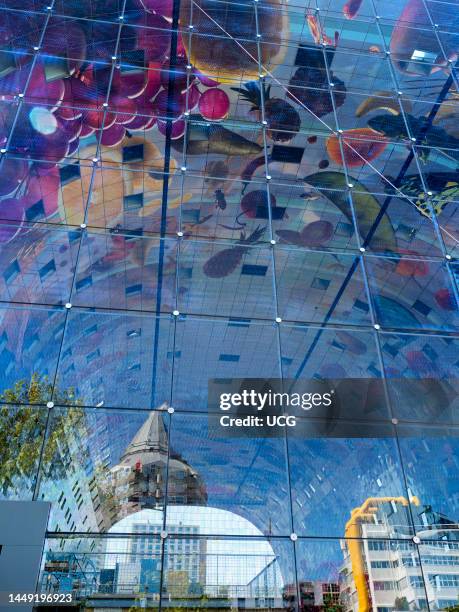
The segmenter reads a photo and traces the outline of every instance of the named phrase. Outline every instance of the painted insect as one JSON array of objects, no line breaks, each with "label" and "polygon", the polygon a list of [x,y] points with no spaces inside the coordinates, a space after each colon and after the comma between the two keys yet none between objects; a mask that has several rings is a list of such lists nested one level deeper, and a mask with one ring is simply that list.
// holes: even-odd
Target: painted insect
[{"label": "painted insect", "polygon": [[226,210],[227,204],[224,192],[220,189],[215,190],[215,200],[216,208],[218,208],[222,210]]}]

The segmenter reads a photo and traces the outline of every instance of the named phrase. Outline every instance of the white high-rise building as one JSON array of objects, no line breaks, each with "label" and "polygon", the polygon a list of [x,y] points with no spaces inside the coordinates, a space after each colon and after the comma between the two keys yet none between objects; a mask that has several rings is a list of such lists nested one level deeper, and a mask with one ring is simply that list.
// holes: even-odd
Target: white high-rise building
[{"label": "white high-rise building", "polygon": [[[171,572],[185,572],[190,583],[199,583],[205,587],[205,560],[206,540],[198,538],[199,526],[178,524],[168,526],[168,530],[172,537],[166,539],[164,546],[165,563],[167,564],[166,571]],[[136,556],[154,555],[159,557],[161,543],[159,538],[150,536],[159,536],[162,530],[162,525],[156,525],[149,523],[134,523],[132,531],[133,535],[145,537],[135,537],[130,542],[130,554]]]},{"label": "white high-rise building", "polygon": [[432,518],[432,513],[424,512],[419,515],[426,525],[426,531],[421,533],[421,545],[416,545],[411,538],[401,539],[389,517],[384,513],[384,503],[377,511],[359,522],[361,540],[342,540],[341,545],[344,557],[344,563],[340,573],[341,591],[341,601],[345,612],[391,612],[397,610],[411,610],[444,609],[450,606],[457,606],[459,602],[459,532],[456,525],[443,517],[441,527],[436,520],[435,525],[429,522]]}]

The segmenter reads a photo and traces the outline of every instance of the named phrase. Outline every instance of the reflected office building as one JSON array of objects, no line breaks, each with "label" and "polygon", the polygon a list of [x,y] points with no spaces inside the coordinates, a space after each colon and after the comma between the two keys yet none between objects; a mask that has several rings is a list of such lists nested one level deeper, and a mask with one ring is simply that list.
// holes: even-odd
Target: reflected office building
[{"label": "reflected office building", "polygon": [[[294,612],[457,612],[459,608],[459,250],[459,0],[1,0],[0,5],[0,609],[30,612],[65,602],[79,611],[199,610],[270,610]],[[342,402],[339,411],[300,410],[296,427],[281,429],[276,436],[230,435],[217,426],[221,406],[209,400],[208,385],[217,390],[240,379],[289,380],[304,386],[345,380],[359,402]],[[8,593],[37,593],[36,601],[5,601]]]}]

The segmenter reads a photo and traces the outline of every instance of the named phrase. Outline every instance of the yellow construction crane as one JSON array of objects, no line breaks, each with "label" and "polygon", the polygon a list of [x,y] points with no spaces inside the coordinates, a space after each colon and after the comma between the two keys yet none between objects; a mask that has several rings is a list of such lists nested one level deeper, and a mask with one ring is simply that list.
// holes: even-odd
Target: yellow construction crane
[{"label": "yellow construction crane", "polygon": [[[346,523],[345,534],[352,568],[353,576],[356,587],[358,599],[359,612],[371,612],[371,600],[366,578],[365,573],[365,567],[360,539],[362,536],[361,527],[362,523],[367,523],[373,520],[380,504],[391,502],[402,505],[406,507],[410,503],[408,499],[404,497],[370,497],[359,507],[352,510],[350,520]],[[421,505],[417,497],[412,497],[410,501],[417,506]]]}]

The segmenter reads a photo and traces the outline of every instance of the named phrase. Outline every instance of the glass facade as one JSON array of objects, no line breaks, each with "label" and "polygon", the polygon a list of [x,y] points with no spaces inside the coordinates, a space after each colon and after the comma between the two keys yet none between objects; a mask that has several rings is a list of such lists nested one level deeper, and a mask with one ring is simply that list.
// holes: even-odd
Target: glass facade
[{"label": "glass facade", "polygon": [[[0,0],[0,500],[49,501],[51,508],[37,591],[46,594],[69,593],[83,609],[231,609],[348,612],[459,609],[458,277],[459,133],[459,2],[453,0]],[[208,381],[239,378],[372,379],[382,382],[386,393],[377,410],[370,407],[356,419],[341,411],[342,436],[286,434],[277,438],[222,438],[208,428]],[[393,381],[401,378],[412,382],[412,392],[399,397]]]}]

